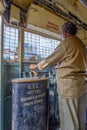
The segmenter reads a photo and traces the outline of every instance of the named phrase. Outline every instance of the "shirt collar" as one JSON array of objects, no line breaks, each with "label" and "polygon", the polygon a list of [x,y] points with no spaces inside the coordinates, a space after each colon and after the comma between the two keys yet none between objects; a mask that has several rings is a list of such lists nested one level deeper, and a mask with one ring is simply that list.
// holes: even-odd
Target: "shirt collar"
[{"label": "shirt collar", "polygon": [[77,36],[74,35],[63,39],[62,41],[68,40],[73,38]]}]

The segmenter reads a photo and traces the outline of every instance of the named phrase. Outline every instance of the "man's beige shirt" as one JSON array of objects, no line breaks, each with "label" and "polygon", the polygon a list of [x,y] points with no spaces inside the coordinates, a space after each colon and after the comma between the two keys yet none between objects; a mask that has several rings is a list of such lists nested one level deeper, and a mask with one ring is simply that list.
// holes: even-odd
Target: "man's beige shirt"
[{"label": "man's beige shirt", "polygon": [[77,98],[84,94],[85,92],[85,80],[86,64],[86,49],[81,40],[76,37],[77,36],[72,36],[62,41],[59,45],[50,56],[49,56],[44,60],[38,63],[38,68],[42,70],[43,69],[46,67],[57,64],[56,75],[57,79],[58,91],[59,95],[60,95],[67,98]]}]

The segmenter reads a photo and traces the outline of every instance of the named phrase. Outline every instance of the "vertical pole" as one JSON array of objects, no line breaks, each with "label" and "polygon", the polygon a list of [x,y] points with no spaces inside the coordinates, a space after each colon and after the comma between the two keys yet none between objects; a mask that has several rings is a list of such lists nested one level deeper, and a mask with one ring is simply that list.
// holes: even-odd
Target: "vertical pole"
[{"label": "vertical pole", "polygon": [[4,70],[2,70],[3,56],[3,27],[2,18],[0,15],[0,20],[1,24],[0,29],[0,130],[3,130],[3,88],[2,81],[3,83],[2,78],[2,71]]},{"label": "vertical pole", "polygon": [[22,61],[24,60],[24,30],[20,29],[22,30],[19,30],[19,55],[18,53],[19,57],[19,77],[21,77],[21,73],[23,69]]}]

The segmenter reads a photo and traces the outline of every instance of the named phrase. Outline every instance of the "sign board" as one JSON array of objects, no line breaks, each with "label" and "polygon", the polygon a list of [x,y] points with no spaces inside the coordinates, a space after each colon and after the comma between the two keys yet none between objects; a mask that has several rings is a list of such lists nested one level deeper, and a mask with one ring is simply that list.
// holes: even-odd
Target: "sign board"
[{"label": "sign board", "polygon": [[29,24],[39,27],[52,32],[59,33],[60,35],[61,31],[61,26],[64,24],[65,20],[49,11],[42,7],[32,4],[31,5],[27,13],[27,27],[29,27]]}]

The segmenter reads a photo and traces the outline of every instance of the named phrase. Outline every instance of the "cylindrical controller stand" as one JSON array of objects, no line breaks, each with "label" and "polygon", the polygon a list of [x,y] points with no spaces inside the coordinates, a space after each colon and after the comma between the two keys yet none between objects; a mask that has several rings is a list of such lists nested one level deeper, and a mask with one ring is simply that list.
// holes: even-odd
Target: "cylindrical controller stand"
[{"label": "cylindrical controller stand", "polygon": [[47,130],[48,128],[48,87],[49,81],[48,83],[48,78],[40,78],[42,79],[36,78],[31,79],[29,78],[19,78],[21,79],[16,79],[12,80],[13,94],[12,101],[13,99],[12,106],[12,130]]}]

